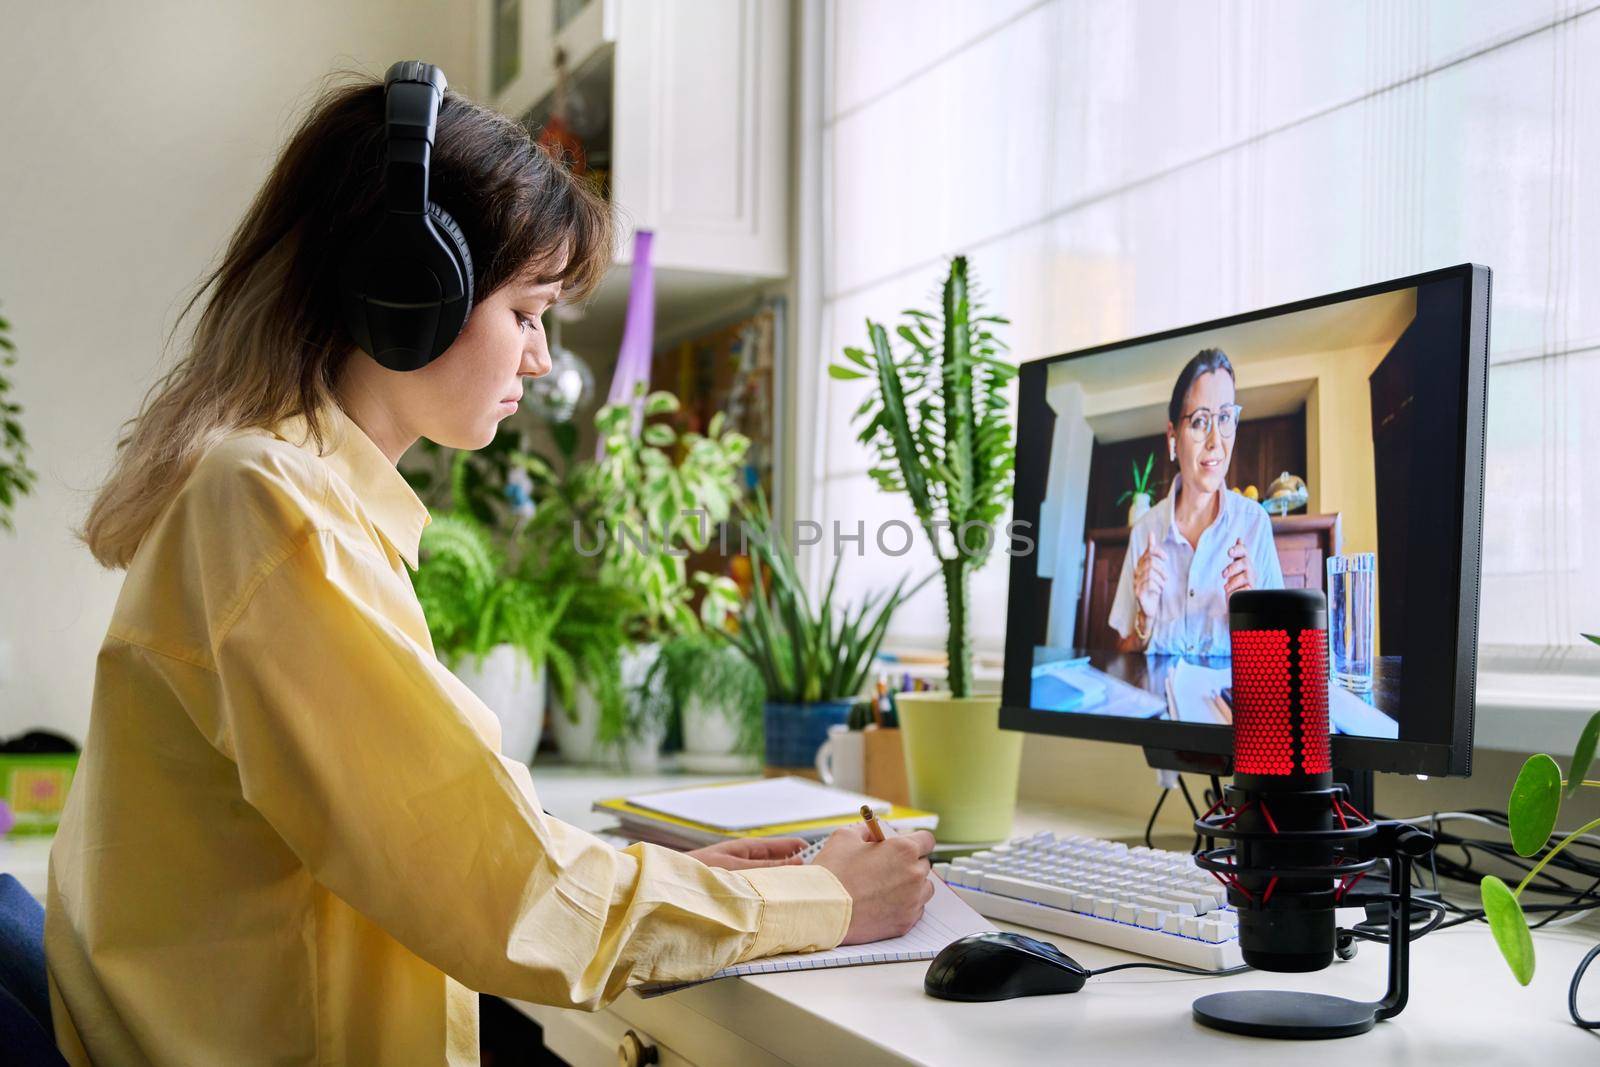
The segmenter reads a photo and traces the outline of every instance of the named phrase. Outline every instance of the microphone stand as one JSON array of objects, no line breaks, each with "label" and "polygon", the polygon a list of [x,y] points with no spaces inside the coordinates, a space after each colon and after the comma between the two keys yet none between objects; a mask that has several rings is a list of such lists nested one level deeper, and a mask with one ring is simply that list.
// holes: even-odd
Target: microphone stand
[{"label": "microphone stand", "polygon": [[[1218,875],[1261,873],[1286,877],[1340,877],[1365,873],[1380,857],[1390,860],[1388,972],[1387,990],[1382,1000],[1367,1002],[1323,994],[1276,990],[1237,990],[1199,997],[1192,1005],[1194,1020],[1213,1029],[1249,1036],[1283,1039],[1326,1039],[1352,1036],[1369,1031],[1380,1020],[1396,1017],[1406,1006],[1409,994],[1409,944],[1412,915],[1411,874],[1414,862],[1428,855],[1436,845],[1431,835],[1404,822],[1368,822],[1362,825],[1327,831],[1307,831],[1278,835],[1283,839],[1335,841],[1353,848],[1353,862],[1320,867],[1275,867],[1245,870],[1237,866],[1235,847],[1209,848],[1195,856],[1197,865]],[[1222,811],[1196,820],[1195,831],[1205,838],[1236,839],[1269,836],[1235,829],[1231,811]]]}]

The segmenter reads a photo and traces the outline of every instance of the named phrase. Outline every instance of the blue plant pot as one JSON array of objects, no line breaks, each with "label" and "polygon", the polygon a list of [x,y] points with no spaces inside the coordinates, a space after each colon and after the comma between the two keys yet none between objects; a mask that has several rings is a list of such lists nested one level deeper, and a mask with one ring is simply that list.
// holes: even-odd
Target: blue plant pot
[{"label": "blue plant pot", "polygon": [[765,761],[767,766],[810,770],[814,768],[817,751],[827,738],[829,726],[847,723],[854,698],[801,704],[769,702],[764,705]]}]

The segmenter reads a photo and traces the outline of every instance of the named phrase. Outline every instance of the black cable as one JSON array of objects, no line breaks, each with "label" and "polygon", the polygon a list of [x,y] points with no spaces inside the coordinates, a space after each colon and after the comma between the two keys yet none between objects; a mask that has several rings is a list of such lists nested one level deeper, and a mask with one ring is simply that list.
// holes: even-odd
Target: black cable
[{"label": "black cable", "polygon": [[1218,775],[1212,774],[1210,777],[1212,792],[1212,799],[1213,803],[1222,801],[1224,794]]},{"label": "black cable", "polygon": [[[1445,907],[1440,903],[1425,899],[1413,898],[1411,902],[1414,907],[1420,907],[1433,913],[1429,921],[1419,927],[1412,927],[1407,938],[1408,943],[1413,942],[1441,927],[1447,913]],[[1384,944],[1390,943],[1386,927],[1381,931],[1373,929],[1365,922],[1343,931],[1360,940]]]},{"label": "black cable", "polygon": [[1185,781],[1180,773],[1178,779],[1179,786],[1194,819],[1198,820],[1200,817],[1200,812],[1197,808]]},{"label": "black cable", "polygon": [[[1596,890],[1600,888],[1600,878],[1597,878],[1588,888],[1582,891],[1574,897],[1571,903],[1576,906],[1579,901],[1596,896]],[[1559,917],[1560,912],[1553,912],[1532,926],[1531,929],[1538,929]],[[1576,911],[1588,910],[1600,906],[1600,899],[1595,902],[1570,909]]]},{"label": "black cable", "polygon": [[1130,969],[1147,969],[1160,970],[1201,977],[1222,977],[1235,975],[1254,970],[1250,965],[1241,965],[1219,970],[1208,970],[1180,965],[1149,962],[1131,962],[1095,969],[1088,972],[1088,977],[1096,977],[1118,971]]},{"label": "black cable", "polygon": [[1586,955],[1578,965],[1569,986],[1568,1004],[1570,1016],[1578,1027],[1588,1030],[1600,1030],[1600,1019],[1593,1020],[1584,1018],[1578,1011],[1577,1002],[1578,989],[1587,970],[1596,958],[1600,956],[1600,945],[1595,945]]},{"label": "black cable", "polygon": [[[1199,821],[1201,814],[1194,802],[1183,776],[1178,774],[1178,783],[1187,804],[1195,821]],[[1200,834],[1196,833],[1191,850],[1191,854],[1199,852],[1202,839]]]},{"label": "black cable", "polygon": [[1147,823],[1144,833],[1144,842],[1147,848],[1155,849],[1152,842],[1152,831],[1158,815],[1170,790],[1163,788],[1159,794],[1158,799]]}]

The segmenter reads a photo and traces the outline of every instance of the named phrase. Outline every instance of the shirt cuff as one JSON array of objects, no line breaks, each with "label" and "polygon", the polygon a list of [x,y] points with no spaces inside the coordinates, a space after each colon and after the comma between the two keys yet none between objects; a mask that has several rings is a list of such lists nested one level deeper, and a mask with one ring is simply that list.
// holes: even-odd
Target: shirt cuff
[{"label": "shirt cuff", "polygon": [[852,899],[832,872],[823,867],[812,865],[791,865],[735,871],[746,879],[763,902],[756,935],[736,961],[740,962],[786,952],[815,951],[837,947],[848,929],[852,913]]}]

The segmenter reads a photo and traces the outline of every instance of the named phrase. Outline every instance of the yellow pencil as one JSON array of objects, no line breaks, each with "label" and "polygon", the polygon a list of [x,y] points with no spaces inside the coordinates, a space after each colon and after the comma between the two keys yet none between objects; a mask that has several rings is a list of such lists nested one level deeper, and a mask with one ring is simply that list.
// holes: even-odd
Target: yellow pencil
[{"label": "yellow pencil", "polygon": [[865,804],[860,807],[862,817],[874,842],[882,843],[885,838],[881,827],[870,805]]}]

